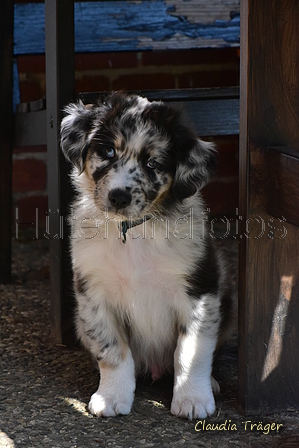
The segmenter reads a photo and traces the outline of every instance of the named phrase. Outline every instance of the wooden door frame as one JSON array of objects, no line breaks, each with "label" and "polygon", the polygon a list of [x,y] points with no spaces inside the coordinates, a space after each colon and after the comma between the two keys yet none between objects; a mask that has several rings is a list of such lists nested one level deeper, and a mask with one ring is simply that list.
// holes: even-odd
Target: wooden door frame
[{"label": "wooden door frame", "polygon": [[[299,20],[299,3],[295,0],[241,0],[241,77],[240,100],[240,199],[239,206],[241,231],[239,257],[239,402],[246,412],[285,410],[290,407],[299,409],[299,384],[298,380],[299,362],[298,349],[299,343],[298,318],[299,276],[297,267],[299,255],[299,212],[293,209],[294,200],[288,200],[289,195],[299,198],[299,47],[297,32]],[[263,222],[265,227],[263,234],[259,234],[258,226]]]}]

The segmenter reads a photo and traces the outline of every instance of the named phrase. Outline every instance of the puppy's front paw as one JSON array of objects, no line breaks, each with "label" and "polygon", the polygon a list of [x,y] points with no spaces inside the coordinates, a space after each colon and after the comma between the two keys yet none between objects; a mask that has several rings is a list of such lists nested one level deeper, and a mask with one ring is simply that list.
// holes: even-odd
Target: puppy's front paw
[{"label": "puppy's front paw", "polygon": [[184,391],[177,390],[174,394],[171,406],[171,413],[176,416],[184,418],[188,418],[189,420],[196,419],[203,419],[215,412],[215,402],[212,390],[194,391],[196,392],[192,394]]},{"label": "puppy's front paw", "polygon": [[90,400],[88,408],[93,415],[105,417],[111,417],[115,416],[119,414],[124,415],[129,414],[131,410],[134,397],[134,393],[126,391],[118,392],[112,392],[106,390],[100,386],[97,392],[93,394]]}]

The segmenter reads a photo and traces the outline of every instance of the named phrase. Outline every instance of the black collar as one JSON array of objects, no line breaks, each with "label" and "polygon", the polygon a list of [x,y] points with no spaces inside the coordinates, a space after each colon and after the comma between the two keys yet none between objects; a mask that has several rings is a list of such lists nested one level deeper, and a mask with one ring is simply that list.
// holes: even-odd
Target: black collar
[{"label": "black collar", "polygon": [[131,220],[121,221],[120,225],[119,223],[119,228],[121,232],[121,238],[123,243],[126,243],[126,236],[127,230],[136,226],[140,225],[148,220],[152,218],[152,216],[150,215],[145,215],[144,217],[137,220]]}]

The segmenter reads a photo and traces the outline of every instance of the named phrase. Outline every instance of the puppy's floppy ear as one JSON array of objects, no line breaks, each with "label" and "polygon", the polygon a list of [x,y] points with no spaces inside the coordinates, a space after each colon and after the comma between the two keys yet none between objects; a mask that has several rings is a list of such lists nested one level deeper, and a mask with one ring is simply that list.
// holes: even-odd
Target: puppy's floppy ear
[{"label": "puppy's floppy ear", "polygon": [[214,173],[216,165],[216,150],[213,143],[205,142],[200,139],[197,139],[189,152],[177,162],[176,170],[172,186],[173,193],[178,200],[182,200],[193,195],[207,184]]},{"label": "puppy's floppy ear", "polygon": [[60,132],[61,138],[61,147],[65,157],[74,165],[76,166],[81,174],[84,169],[85,158],[89,143],[92,136],[92,130],[94,114],[94,109],[92,105],[84,105],[81,100],[77,103],[68,105],[64,110],[67,115],[62,119]]}]

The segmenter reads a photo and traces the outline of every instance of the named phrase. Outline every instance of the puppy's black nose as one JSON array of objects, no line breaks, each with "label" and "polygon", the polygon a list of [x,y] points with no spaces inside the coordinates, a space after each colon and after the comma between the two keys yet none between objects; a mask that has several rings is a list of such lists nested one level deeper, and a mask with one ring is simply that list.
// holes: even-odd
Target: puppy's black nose
[{"label": "puppy's black nose", "polygon": [[132,197],[130,193],[124,190],[120,189],[115,189],[111,190],[108,196],[111,205],[117,209],[125,208],[126,207],[131,203]]}]

